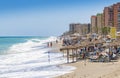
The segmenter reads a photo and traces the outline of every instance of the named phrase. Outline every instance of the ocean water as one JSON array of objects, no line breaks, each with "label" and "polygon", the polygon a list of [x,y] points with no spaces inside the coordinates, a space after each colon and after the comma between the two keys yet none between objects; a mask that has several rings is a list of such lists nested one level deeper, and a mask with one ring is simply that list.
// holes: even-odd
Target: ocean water
[{"label": "ocean water", "polygon": [[0,78],[50,78],[61,75],[67,73],[68,73],[75,69],[74,67],[68,66],[60,66],[60,64],[66,63],[66,58],[63,58],[63,54],[58,52],[50,52],[51,48],[48,48],[47,46],[47,42],[54,41],[56,40],[56,37],[0,37]]}]

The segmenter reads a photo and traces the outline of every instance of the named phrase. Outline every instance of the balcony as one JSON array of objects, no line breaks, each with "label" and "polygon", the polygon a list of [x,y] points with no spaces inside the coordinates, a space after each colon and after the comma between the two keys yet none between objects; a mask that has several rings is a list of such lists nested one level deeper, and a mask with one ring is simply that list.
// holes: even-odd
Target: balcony
[{"label": "balcony", "polygon": [[118,12],[120,12],[120,8],[118,8]]}]

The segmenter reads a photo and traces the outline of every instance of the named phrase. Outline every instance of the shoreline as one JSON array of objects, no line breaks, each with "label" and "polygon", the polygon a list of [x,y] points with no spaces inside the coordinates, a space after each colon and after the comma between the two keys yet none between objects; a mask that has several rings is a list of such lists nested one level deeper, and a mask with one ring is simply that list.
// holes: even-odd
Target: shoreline
[{"label": "shoreline", "polygon": [[[66,66],[72,66],[77,68],[75,70],[71,70],[71,72],[69,73],[54,77],[52,78],[120,78],[120,59],[116,62],[110,62],[106,63],[102,62],[89,62],[88,60],[84,61],[86,60],[82,60],[74,63],[68,63],[70,64],[64,63],[66,64],[60,64]],[[58,42],[58,44],[54,42],[53,44],[53,48],[52,46],[53,50],[52,51],[56,52],[60,52],[60,50],[59,50],[61,46],[61,42],[60,45]],[[85,64],[86,61],[86,66]]]},{"label": "shoreline", "polygon": [[[51,48],[53,48],[49,51],[54,52],[60,52],[61,53],[60,49],[62,46],[61,42],[55,43],[57,42],[52,42],[53,44]],[[63,75],[68,74],[74,72],[74,70],[77,68],[74,66],[68,65],[66,60],[66,63],[62,64],[59,64],[59,66],[65,66],[69,67],[67,66],[75,68],[73,70],[69,70],[69,72],[65,73],[64,74],[52,77],[53,78],[57,78]],[[65,56],[64,58],[66,58]]]}]

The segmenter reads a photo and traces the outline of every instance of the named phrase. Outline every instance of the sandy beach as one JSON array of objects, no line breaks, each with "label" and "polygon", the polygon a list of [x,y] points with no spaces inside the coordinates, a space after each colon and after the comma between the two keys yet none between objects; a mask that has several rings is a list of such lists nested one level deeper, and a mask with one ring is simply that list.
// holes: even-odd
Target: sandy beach
[{"label": "sandy beach", "polygon": [[95,63],[86,61],[86,65],[85,66],[85,61],[80,61],[76,63],[67,64],[63,64],[66,65],[75,66],[76,67],[76,71],[75,69],[72,73],[66,74],[62,76],[56,77],[57,78],[120,78],[120,74],[119,76],[120,72],[120,61],[116,62],[112,63],[114,62],[106,63]]},{"label": "sandy beach", "polygon": [[[88,60],[84,61],[86,60],[79,60],[79,61],[75,63],[63,64],[64,65],[68,66],[72,66],[76,67],[75,71],[74,69],[73,72],[66,74],[65,74],[61,76],[55,77],[56,78],[120,78],[120,60],[119,60],[115,62],[104,63],[100,62],[91,62]],[[53,50],[56,50],[58,53],[60,46],[61,48],[61,44],[60,43],[56,44],[54,42],[53,47],[55,47],[57,48]]]}]

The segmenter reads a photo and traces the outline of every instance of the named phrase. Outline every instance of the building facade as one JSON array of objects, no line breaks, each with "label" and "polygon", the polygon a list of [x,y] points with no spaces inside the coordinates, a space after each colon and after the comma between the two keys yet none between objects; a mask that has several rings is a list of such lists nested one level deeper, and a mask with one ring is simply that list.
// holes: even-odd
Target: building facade
[{"label": "building facade", "polygon": [[77,24],[73,23],[69,25],[69,31],[72,33],[81,33],[81,24],[79,23],[75,23]]},{"label": "building facade", "polygon": [[97,31],[97,17],[95,16],[91,16],[91,33],[96,33]]},{"label": "building facade", "polygon": [[69,25],[69,31],[71,34],[78,33],[81,35],[84,35],[90,33],[90,24],[84,24],[76,23],[78,24],[73,23]]},{"label": "building facade", "polygon": [[113,6],[105,7],[103,12],[104,16],[104,26],[115,27],[116,27],[117,31],[120,31],[120,3],[116,3],[116,4],[111,5]]},{"label": "building facade", "polygon": [[113,25],[113,7],[105,7],[103,12],[104,16],[104,26],[107,26],[112,27]]},{"label": "building facade", "polygon": [[102,32],[102,26],[103,28],[102,19],[103,21],[102,17],[103,15],[101,14],[103,13],[99,14],[96,15],[97,19],[96,18],[97,24],[97,30],[98,34],[101,34]]}]

